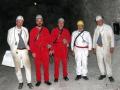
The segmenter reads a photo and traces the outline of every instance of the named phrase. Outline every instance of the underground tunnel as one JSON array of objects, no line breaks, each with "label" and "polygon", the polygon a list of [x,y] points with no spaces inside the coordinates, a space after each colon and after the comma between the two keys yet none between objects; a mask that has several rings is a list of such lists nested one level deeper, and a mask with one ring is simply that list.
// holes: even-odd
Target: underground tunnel
[{"label": "underground tunnel", "polygon": [[[120,19],[120,0],[11,0],[3,0],[0,4],[0,46],[0,62],[2,62],[3,56],[6,50],[10,49],[7,43],[7,35],[8,31],[11,27],[15,26],[15,22],[16,18],[18,15],[22,15],[24,18],[25,19],[24,26],[28,28],[28,29],[30,33],[31,28],[34,27],[35,23],[35,18],[36,14],[42,14],[44,21],[44,25],[49,28],[50,31],[55,27],[57,26],[57,22],[58,18],[63,17],[65,20],[65,26],[70,30],[70,34],[71,33],[78,28],[76,24],[78,20],[83,20],[85,23],[85,30],[90,32],[91,36],[93,37],[94,30],[96,26],[96,24],[95,19],[97,15],[101,15],[103,16],[106,23],[112,26],[113,30],[118,30],[114,32],[117,37],[118,37],[117,40],[119,40],[119,35],[120,25],[119,27]],[[114,86],[116,88],[118,84],[120,79],[117,75],[119,75],[119,73],[117,72],[115,75],[117,79],[118,80]],[[118,61],[114,61],[114,65],[119,66],[117,63],[120,63],[119,61]],[[120,54],[118,50],[117,53],[117,60],[118,60],[119,56],[118,54]],[[120,70],[120,69],[118,66],[118,70],[119,72]],[[115,66],[114,68],[114,73],[115,71]],[[52,90],[56,90],[54,89],[49,89]],[[82,89],[85,90],[89,90],[87,89]],[[9,90],[8,88],[5,90]],[[97,90],[101,90],[103,89],[99,89]],[[110,89],[108,90],[112,90],[114,89]],[[0,75],[2,76],[1,72]],[[119,45],[119,44],[120,43],[116,44]],[[1,87],[4,88],[4,86]]]},{"label": "underground tunnel", "polygon": [[10,0],[5,0],[0,3],[0,12],[1,10],[0,19],[0,44],[1,48],[0,48],[2,51],[8,48],[6,41],[7,33],[8,29],[15,25],[15,19],[17,16],[18,15],[23,15],[25,19],[24,25],[28,28],[29,31],[35,24],[35,15],[39,13],[43,15],[45,27],[46,25],[50,30],[54,27],[55,27],[57,23],[57,19],[61,17],[65,18],[65,23],[66,27],[70,29],[70,32],[74,31],[76,28],[76,22],[81,19],[84,20],[85,24],[85,28],[86,30],[91,32],[92,35],[96,24],[95,22],[95,18],[97,15],[101,15],[104,16],[106,23],[113,25],[114,22],[119,22],[120,12],[120,7],[119,5],[120,1],[118,0],[112,1],[114,0],[100,0],[102,1],[96,0],[73,0],[75,1],[69,0],[50,0],[52,1],[46,0],[16,0],[8,1]]},{"label": "underground tunnel", "polygon": [[68,28],[69,28],[71,32],[75,30],[76,28],[76,22],[80,19],[84,20],[85,22],[85,26],[86,30],[91,32],[92,33],[93,33],[95,26],[95,19],[96,15],[100,15],[104,16],[106,22],[111,25],[113,24],[113,22],[119,21],[119,17],[120,9],[119,5],[120,1],[118,0],[112,1],[114,0],[100,0],[102,1],[96,0],[92,0],[94,1],[88,0],[73,0],[75,1],[69,0],[60,0],[54,1],[56,0],[51,1],[47,0],[19,0],[21,1],[17,0],[9,1],[10,0],[5,0],[0,3],[1,18],[0,16],[0,20],[0,40],[1,44],[0,46],[5,46],[1,49],[5,48],[6,45],[7,47],[5,40],[6,42],[6,35],[9,28],[15,25],[15,19],[17,15],[23,15],[25,19],[25,21],[24,25],[30,30],[34,25],[35,21],[34,21],[36,14],[40,13],[41,14],[43,15],[44,19],[44,24],[51,30],[55,25],[56,27],[57,20],[60,16],[61,17],[65,18],[66,23],[65,23]]}]

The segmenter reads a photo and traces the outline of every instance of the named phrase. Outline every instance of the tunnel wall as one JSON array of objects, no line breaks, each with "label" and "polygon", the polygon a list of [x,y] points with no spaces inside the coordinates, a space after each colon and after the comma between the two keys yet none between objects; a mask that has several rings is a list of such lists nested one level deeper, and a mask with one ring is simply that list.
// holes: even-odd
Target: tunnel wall
[{"label": "tunnel wall", "polygon": [[86,30],[91,32],[91,35],[93,35],[94,30],[96,23],[95,24],[95,19],[96,15],[103,15],[105,19],[106,23],[112,25],[112,23],[117,21],[118,23],[120,20],[120,0],[58,0],[53,2],[52,0],[51,1],[47,0],[41,0],[41,2],[36,6],[34,6],[32,0],[25,0],[27,1],[21,0],[13,0],[13,2],[12,2],[8,0],[4,0],[4,1],[0,3],[0,12],[1,10],[0,19],[0,52],[5,50],[8,49],[9,49],[7,42],[6,43],[7,33],[8,29],[14,26],[15,24],[15,20],[17,15],[21,15],[20,14],[24,16],[25,20],[24,26],[25,26],[30,30],[35,24],[35,15],[39,13],[43,15],[44,19],[44,23],[50,30],[57,25],[57,19],[60,17],[64,17],[65,19],[66,27],[70,29],[70,32],[74,31],[76,28],[77,30],[76,23],[79,19],[83,19],[85,22],[85,28]]},{"label": "tunnel wall", "polygon": [[104,18],[106,23],[112,26],[114,22],[120,22],[120,0],[82,0],[83,5],[82,8],[83,16],[85,17],[83,17],[86,23],[86,27],[92,34],[94,31],[94,29],[96,25],[95,21],[95,17],[98,15],[102,15]]}]

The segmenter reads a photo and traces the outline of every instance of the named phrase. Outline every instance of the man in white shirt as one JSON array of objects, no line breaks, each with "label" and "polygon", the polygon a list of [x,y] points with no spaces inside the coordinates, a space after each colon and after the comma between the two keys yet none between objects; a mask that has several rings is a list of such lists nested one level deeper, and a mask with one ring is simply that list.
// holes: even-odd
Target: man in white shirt
[{"label": "man in white shirt", "polygon": [[113,31],[111,27],[111,26],[108,25],[104,23],[103,17],[101,16],[97,16],[96,19],[97,26],[94,33],[93,42],[93,49],[96,54],[99,68],[100,70],[101,75],[100,76],[98,79],[101,80],[105,78],[107,73],[108,79],[109,77],[110,82],[114,82],[114,78],[112,76],[111,61],[111,54],[113,53],[114,49],[114,36]]},{"label": "man in white shirt", "polygon": [[28,44],[29,35],[28,30],[24,27],[22,26],[24,21],[23,17],[22,16],[18,16],[16,19],[16,26],[8,30],[8,32],[7,41],[10,47],[14,62],[15,65],[16,75],[18,79],[19,83],[18,89],[22,89],[23,85],[23,80],[21,70],[21,69],[22,64],[25,68],[25,71],[27,80],[27,84],[30,89],[34,88],[33,87],[31,81],[31,66],[29,57],[28,52],[29,47]]},{"label": "man in white shirt", "polygon": [[92,49],[92,40],[89,32],[84,30],[84,22],[81,20],[77,22],[78,29],[73,32],[72,34],[71,49],[74,53],[75,54],[75,58],[76,64],[77,65],[76,68],[76,72],[77,76],[76,76],[75,80],[77,80],[81,79],[81,76],[84,80],[88,80],[89,78],[87,76],[88,69],[87,68],[88,55],[90,50]]}]

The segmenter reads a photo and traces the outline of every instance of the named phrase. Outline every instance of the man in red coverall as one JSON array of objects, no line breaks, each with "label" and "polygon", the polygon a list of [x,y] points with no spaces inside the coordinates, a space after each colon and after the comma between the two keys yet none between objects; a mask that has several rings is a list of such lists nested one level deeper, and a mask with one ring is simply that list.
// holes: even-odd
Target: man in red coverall
[{"label": "man in red coverall", "polygon": [[45,84],[49,85],[53,84],[49,81],[49,50],[51,47],[50,42],[51,42],[49,30],[45,27],[43,25],[43,19],[41,15],[37,15],[36,18],[36,24],[38,25],[33,28],[32,29],[30,33],[30,47],[32,54],[35,59],[36,75],[36,77],[37,81],[36,86],[40,86],[41,82],[41,65],[43,65],[44,73],[44,78]]},{"label": "man in red coverall", "polygon": [[59,74],[59,68],[60,62],[62,62],[63,72],[63,78],[66,82],[67,81],[70,79],[66,76],[68,75],[67,70],[67,63],[68,53],[68,49],[70,41],[70,34],[68,29],[64,28],[64,19],[62,18],[61,17],[58,21],[58,27],[54,28],[51,33],[52,40],[53,44],[54,54],[54,82],[58,82]]}]

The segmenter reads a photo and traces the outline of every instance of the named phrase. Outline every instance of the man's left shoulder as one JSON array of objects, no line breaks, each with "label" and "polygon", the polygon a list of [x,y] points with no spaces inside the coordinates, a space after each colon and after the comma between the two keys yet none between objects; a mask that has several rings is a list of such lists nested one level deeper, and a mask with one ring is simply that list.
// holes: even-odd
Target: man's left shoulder
[{"label": "man's left shoulder", "polygon": [[111,29],[113,28],[108,24],[104,24],[105,27]]},{"label": "man's left shoulder", "polygon": [[23,30],[29,30],[25,27],[22,27]]},{"label": "man's left shoulder", "polygon": [[84,31],[84,33],[89,34],[91,33],[88,31]]},{"label": "man's left shoulder", "polygon": [[46,27],[43,27],[44,30],[48,30],[48,31],[50,30]]},{"label": "man's left shoulder", "polygon": [[43,27],[43,33],[50,33],[50,31],[47,27]]},{"label": "man's left shoulder", "polygon": [[64,31],[69,32],[69,29],[68,28],[64,28]]}]

